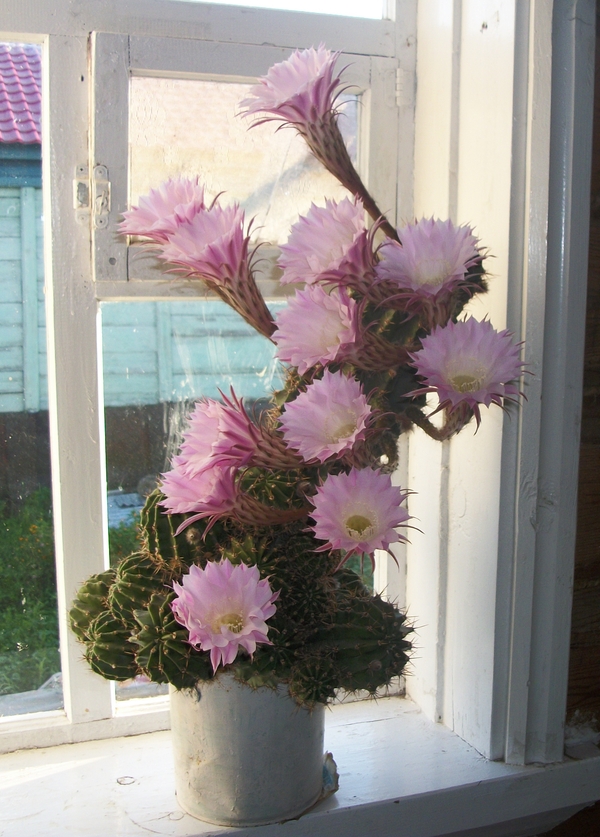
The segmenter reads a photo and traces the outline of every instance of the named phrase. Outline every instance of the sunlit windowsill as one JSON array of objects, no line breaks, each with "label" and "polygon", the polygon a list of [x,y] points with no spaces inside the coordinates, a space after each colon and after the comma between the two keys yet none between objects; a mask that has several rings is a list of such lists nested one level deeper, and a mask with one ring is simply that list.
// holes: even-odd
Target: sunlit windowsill
[{"label": "sunlit windowsill", "polygon": [[[392,698],[336,706],[328,713],[325,743],[336,759],[340,774],[340,790],[300,819],[282,825],[254,828],[251,833],[258,836],[295,835],[361,837],[435,837],[468,833],[469,837],[510,837],[540,833],[600,796],[600,751],[591,748],[591,757],[550,766],[522,768],[488,761],[444,726],[432,724],[408,699]],[[205,824],[180,812],[175,797],[169,731],[17,752],[0,757],[0,795],[4,834],[31,837],[42,835],[66,837],[115,837],[153,834],[185,836],[235,833],[239,830]]]}]

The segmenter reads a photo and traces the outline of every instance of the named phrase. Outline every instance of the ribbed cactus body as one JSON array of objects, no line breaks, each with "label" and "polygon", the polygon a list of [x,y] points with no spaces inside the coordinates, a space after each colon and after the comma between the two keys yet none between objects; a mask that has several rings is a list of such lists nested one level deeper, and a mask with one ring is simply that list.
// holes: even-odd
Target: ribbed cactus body
[{"label": "ribbed cactus body", "polygon": [[274,506],[283,509],[287,509],[295,505],[299,507],[304,506],[303,498],[298,495],[299,472],[295,471],[281,472],[269,472],[256,468],[249,468],[245,473],[241,481],[242,489],[268,507]]},{"label": "ribbed cactus body", "polygon": [[85,641],[90,624],[94,618],[107,609],[107,602],[109,590],[116,576],[115,569],[109,569],[102,573],[92,575],[80,589],[72,604],[69,614],[70,626],[80,641]]},{"label": "ribbed cactus body", "polygon": [[164,497],[159,488],[147,497],[145,505],[141,513],[141,531],[143,550],[163,562],[166,569],[172,578],[178,578],[193,564],[204,565],[207,560],[218,560],[220,556],[220,548],[227,542],[235,528],[232,524],[225,521],[218,521],[211,527],[207,521],[200,521],[188,527],[179,535],[175,534],[178,528],[185,520],[187,515],[168,515],[159,503]]},{"label": "ribbed cactus body", "polygon": [[371,594],[356,582],[355,574],[348,570],[337,572],[337,608],[334,621],[330,626],[320,626],[314,640],[303,648],[292,671],[291,691],[302,702],[324,701],[331,696],[334,689],[341,688],[351,692],[363,690],[373,693],[402,673],[408,661],[411,644],[406,638],[413,629],[407,624],[406,617],[393,604]]},{"label": "ribbed cactus body", "polygon": [[[289,675],[289,668],[285,664],[286,660],[285,651],[282,655],[280,648],[266,647],[259,647],[251,659],[247,657],[242,657],[236,660],[234,668],[235,676],[240,680],[245,682],[253,688],[265,687],[274,688]],[[288,656],[287,661],[291,660],[292,656]]]},{"label": "ribbed cactus body", "polygon": [[139,673],[138,667],[135,661],[134,648],[130,641],[130,631],[109,611],[104,611],[91,622],[87,631],[88,640],[85,658],[95,672],[108,679],[120,681],[130,679]]},{"label": "ribbed cactus body", "polygon": [[153,681],[161,683],[169,682],[178,688],[190,688],[199,680],[208,679],[211,675],[211,670],[208,653],[194,650],[188,641],[188,632],[175,619],[171,608],[174,593],[155,593],[150,600],[147,609],[135,611],[138,628],[131,641],[137,646],[136,659],[139,666]]},{"label": "ribbed cactus body", "polygon": [[162,562],[156,557],[148,553],[140,552],[131,555],[121,561],[117,568],[115,580],[108,593],[108,605],[116,616],[126,623],[135,624],[134,611],[147,605],[154,593],[168,582],[168,574]]}]

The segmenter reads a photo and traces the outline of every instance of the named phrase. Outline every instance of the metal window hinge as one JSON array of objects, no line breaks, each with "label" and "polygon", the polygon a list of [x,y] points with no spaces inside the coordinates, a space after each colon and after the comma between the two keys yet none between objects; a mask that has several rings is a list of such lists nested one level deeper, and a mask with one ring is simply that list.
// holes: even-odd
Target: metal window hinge
[{"label": "metal window hinge", "polygon": [[86,164],[77,165],[73,183],[74,189],[74,206],[77,222],[83,224],[89,224],[91,217],[96,230],[108,227],[110,207],[111,189],[107,166],[97,164],[94,168],[90,179],[89,168]]}]

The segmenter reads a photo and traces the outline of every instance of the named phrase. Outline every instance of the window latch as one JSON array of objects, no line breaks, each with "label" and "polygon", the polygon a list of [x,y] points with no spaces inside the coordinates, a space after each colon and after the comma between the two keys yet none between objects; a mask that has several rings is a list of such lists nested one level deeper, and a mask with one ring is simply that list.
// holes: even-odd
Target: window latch
[{"label": "window latch", "polygon": [[73,185],[73,197],[77,223],[88,225],[91,218],[95,229],[102,229],[108,227],[111,197],[111,187],[107,167],[103,165],[94,166],[90,177],[89,168],[86,164],[77,165]]}]

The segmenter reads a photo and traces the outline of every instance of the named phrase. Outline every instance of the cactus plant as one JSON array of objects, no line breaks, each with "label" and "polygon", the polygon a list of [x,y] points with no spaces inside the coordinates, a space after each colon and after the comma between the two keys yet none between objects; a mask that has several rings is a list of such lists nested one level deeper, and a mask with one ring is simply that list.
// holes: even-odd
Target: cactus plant
[{"label": "cactus plant", "polygon": [[[121,561],[114,575],[95,576],[81,589],[71,611],[72,625],[94,670],[116,680],[139,671],[182,688],[215,674],[220,665],[232,667],[238,678],[258,687],[284,682],[300,704],[330,701],[338,688],[373,693],[404,671],[409,656],[411,627],[396,606],[369,591],[347,561],[361,562],[403,540],[410,516],[404,505],[410,495],[391,481],[398,462],[398,436],[414,426],[440,442],[450,438],[493,403],[504,408],[518,399],[523,363],[508,331],[496,332],[488,320],[458,319],[471,297],[487,290],[483,262],[486,254],[470,227],[428,217],[395,229],[379,210],[352,165],[337,124],[336,94],[341,78],[333,73],[337,56],[321,47],[297,53],[273,69],[241,104],[261,124],[273,120],[294,126],[313,154],[350,192],[350,197],[313,208],[294,225],[279,258],[284,283],[304,283],[273,320],[256,282],[251,231],[240,208],[204,203],[204,190],[197,180],[171,179],[126,213],[119,231],[145,238],[164,261],[200,279],[276,347],[279,359],[288,364],[284,386],[261,412],[249,413],[236,393],[199,400],[189,418],[180,449],[160,487],[148,496],[141,518],[141,550]],[[439,422],[433,424],[425,411],[428,395],[438,399]],[[302,78],[302,89],[290,96],[290,79]]]}]

